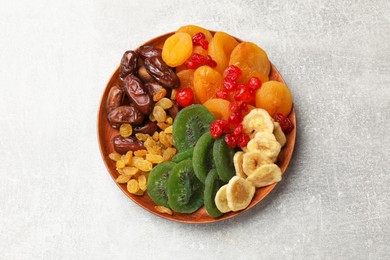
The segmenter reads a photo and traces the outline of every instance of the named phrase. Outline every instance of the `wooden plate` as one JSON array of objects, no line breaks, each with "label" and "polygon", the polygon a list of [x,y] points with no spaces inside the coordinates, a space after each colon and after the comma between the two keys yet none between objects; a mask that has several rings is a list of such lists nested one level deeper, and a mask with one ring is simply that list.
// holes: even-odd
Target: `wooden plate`
[{"label": "wooden plate", "polygon": [[[204,207],[201,208],[193,214],[188,214],[174,213],[173,216],[156,212],[154,208],[155,204],[146,193],[142,196],[137,196],[129,193],[126,188],[126,184],[119,184],[115,182],[115,180],[118,176],[114,162],[109,159],[108,155],[112,152],[114,152],[112,141],[113,137],[118,134],[118,130],[113,129],[109,124],[106,117],[105,104],[110,88],[115,85],[118,85],[119,66],[109,80],[104,91],[100,104],[98,115],[98,120],[97,124],[98,132],[98,138],[102,157],[109,172],[114,181],[122,191],[132,200],[140,206],[158,216],[171,220],[179,222],[196,224],[203,223],[209,223],[223,220],[231,218],[239,214],[252,208],[262,200],[273,190],[277,183],[269,186],[257,189],[253,199],[249,206],[242,211],[227,213],[218,218],[210,217],[205,211]],[[293,107],[289,117],[295,126],[292,132],[287,135],[287,143],[285,147],[283,147],[278,157],[278,164],[283,174],[286,170],[292,157],[296,136],[296,122],[295,111]],[[142,45],[150,45],[162,48],[164,41],[174,33],[172,32],[156,37]],[[285,82],[279,72],[272,63],[269,79],[279,81],[285,83]],[[240,43],[243,40],[237,39]],[[118,61],[121,59],[118,56]]]}]

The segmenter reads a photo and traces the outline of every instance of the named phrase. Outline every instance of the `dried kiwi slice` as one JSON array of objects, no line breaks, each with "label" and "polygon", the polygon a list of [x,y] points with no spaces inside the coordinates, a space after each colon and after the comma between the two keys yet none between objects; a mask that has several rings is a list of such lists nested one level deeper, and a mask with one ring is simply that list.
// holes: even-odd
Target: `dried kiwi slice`
[{"label": "dried kiwi slice", "polygon": [[173,211],[183,213],[193,213],[203,205],[203,198],[204,186],[196,177],[192,166],[192,162],[191,158],[186,160],[182,161],[175,166],[169,176],[167,184],[167,188],[168,202],[169,206]]},{"label": "dried kiwi slice", "polygon": [[226,143],[223,136],[215,140],[213,147],[213,158],[216,170],[218,174],[220,179],[224,182],[228,182],[235,174],[233,158],[235,152],[234,149],[229,148]]},{"label": "dried kiwi slice", "polygon": [[184,108],[178,113],[174,121],[173,126],[173,138],[175,145],[179,152],[182,152],[190,149],[194,147],[197,141],[209,128],[211,122],[215,120],[214,115],[209,112],[205,106],[199,104],[195,104]]},{"label": "dried kiwi slice", "polygon": [[189,150],[182,152],[179,153],[174,156],[171,161],[177,163],[184,160],[189,159],[191,159],[193,156],[194,149],[189,149]]},{"label": "dried kiwi slice", "polygon": [[214,217],[218,217],[222,215],[222,211],[221,213],[216,206],[215,202],[215,198],[216,194],[220,187],[222,187],[224,183],[223,182],[219,180],[219,177],[215,169],[212,169],[207,175],[205,182],[204,199],[204,203],[206,211],[210,216]]},{"label": "dried kiwi slice", "polygon": [[206,132],[200,137],[195,146],[193,154],[193,166],[196,177],[203,183],[205,183],[206,177],[209,171],[214,168],[213,155],[213,148],[214,140],[211,135],[210,132]]},{"label": "dried kiwi slice", "polygon": [[166,193],[167,188],[167,184],[168,178],[173,169],[176,165],[176,163],[170,162],[163,162],[154,167],[150,173],[148,177],[147,188],[147,192],[150,198],[158,205],[163,205],[161,206],[169,207],[168,200],[167,191]]}]

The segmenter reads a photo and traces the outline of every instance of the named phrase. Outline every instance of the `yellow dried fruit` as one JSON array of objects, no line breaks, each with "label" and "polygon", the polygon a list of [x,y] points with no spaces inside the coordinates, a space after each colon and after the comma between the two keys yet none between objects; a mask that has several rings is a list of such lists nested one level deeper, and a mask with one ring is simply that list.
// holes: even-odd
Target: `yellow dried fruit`
[{"label": "yellow dried fruit", "polygon": [[146,141],[149,137],[150,139],[150,135],[141,133],[137,133],[136,136],[137,139],[141,141]]},{"label": "yellow dried fruit", "polygon": [[147,150],[141,149],[143,150],[140,150],[134,151],[134,155],[140,157],[146,156],[147,154]]},{"label": "yellow dried fruit", "polygon": [[162,107],[158,106],[155,106],[153,109],[153,115],[157,122],[163,122],[165,121],[167,116],[165,111]]},{"label": "yellow dried fruit", "polygon": [[144,191],[140,189],[133,195],[142,196],[144,193]]},{"label": "yellow dried fruit", "polygon": [[172,125],[170,126],[165,129],[164,130],[165,133],[168,134],[172,134],[173,132],[173,126]]},{"label": "yellow dried fruit", "polygon": [[139,187],[142,191],[146,191],[147,187],[147,180],[145,176],[146,175],[141,175],[138,177],[138,181]]},{"label": "yellow dried fruit", "polygon": [[138,192],[139,190],[139,186],[138,181],[134,179],[130,179],[127,183],[127,189],[129,193],[134,194]]},{"label": "yellow dried fruit", "polygon": [[155,116],[151,113],[150,115],[149,113],[149,120],[153,122],[154,122],[157,120],[153,117]]},{"label": "yellow dried fruit", "polygon": [[169,116],[169,118],[168,116],[165,122],[166,123],[170,125],[174,124],[173,123],[173,118]]},{"label": "yellow dried fruit", "polygon": [[176,89],[172,89],[171,94],[170,100],[171,98],[171,100],[175,100],[176,99],[176,95],[177,91]]},{"label": "yellow dried fruit", "polygon": [[159,106],[166,110],[167,109],[171,108],[173,106],[173,102],[169,99],[164,97],[165,98],[160,99],[155,105],[155,106]]},{"label": "yellow dried fruit", "polygon": [[116,168],[122,169],[123,168],[126,166],[126,163],[121,159],[117,161],[116,164]]},{"label": "yellow dried fruit", "polygon": [[120,174],[124,174],[124,169],[123,171],[124,167],[123,169],[121,168],[116,168],[117,172]]},{"label": "yellow dried fruit", "polygon": [[153,96],[153,101],[156,102],[157,102],[166,96],[167,92],[166,89],[163,88],[154,95]]},{"label": "yellow dried fruit", "polygon": [[161,155],[147,154],[145,159],[150,162],[154,164],[158,164],[164,161],[163,157]]},{"label": "yellow dried fruit", "polygon": [[124,175],[133,176],[139,172],[139,169],[135,167],[131,167],[127,166],[128,167],[123,167],[125,168],[121,169]]},{"label": "yellow dried fruit", "polygon": [[154,207],[157,212],[165,214],[171,215],[173,214],[172,210],[166,207],[159,205],[160,206],[156,206]]},{"label": "yellow dried fruit", "polygon": [[144,143],[144,147],[147,149],[148,153],[152,154],[161,155],[162,153],[162,149],[154,139],[150,137]]},{"label": "yellow dried fruit", "polygon": [[134,156],[133,161],[134,166],[142,171],[146,172],[151,171],[153,167],[152,163],[146,160],[141,158],[136,160],[134,160],[134,158],[139,158]]},{"label": "yellow dried fruit", "polygon": [[126,154],[121,156],[121,160],[123,160],[125,164],[126,165],[130,165],[132,160],[133,155],[132,151],[128,151]]},{"label": "yellow dried fruit", "polygon": [[120,184],[124,183],[127,183],[131,178],[131,176],[121,174],[121,175],[118,176],[116,180],[117,183],[122,183]]},{"label": "yellow dried fruit", "polygon": [[129,124],[125,123],[121,125],[119,131],[121,136],[126,138],[127,137],[131,136],[133,131],[132,126]]},{"label": "yellow dried fruit", "polygon": [[170,126],[170,125],[163,122],[158,122],[157,124],[160,129],[163,130],[164,130]]},{"label": "yellow dried fruit", "polygon": [[159,139],[159,133],[156,131],[155,131],[152,137],[155,141],[158,141]]},{"label": "yellow dried fruit", "polygon": [[162,144],[166,147],[170,147],[172,146],[167,137],[167,134],[165,132],[161,131],[159,134],[159,140],[161,144]]},{"label": "yellow dried fruit", "polygon": [[176,149],[172,147],[168,147],[163,153],[163,157],[164,161],[170,161],[172,158],[176,153]]},{"label": "yellow dried fruit", "polygon": [[114,153],[110,153],[109,156],[110,159],[116,162],[117,161],[121,159],[121,155],[118,153],[116,152],[112,152]]}]

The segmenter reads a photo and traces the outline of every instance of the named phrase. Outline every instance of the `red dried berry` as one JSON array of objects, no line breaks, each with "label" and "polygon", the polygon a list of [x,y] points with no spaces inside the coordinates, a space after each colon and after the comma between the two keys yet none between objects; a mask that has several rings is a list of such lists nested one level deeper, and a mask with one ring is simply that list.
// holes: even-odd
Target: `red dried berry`
[{"label": "red dried berry", "polygon": [[228,146],[228,147],[232,148],[236,147],[236,137],[232,134],[226,134],[224,138],[225,141]]},{"label": "red dried berry", "polygon": [[192,104],[193,104],[194,94],[192,89],[188,87],[177,91],[176,96],[176,100],[181,107],[186,107]]},{"label": "red dried berry", "polygon": [[207,58],[206,57],[202,55],[197,53],[193,53],[190,58],[192,61],[196,63],[200,66],[205,64],[207,60]]},{"label": "red dried berry", "polygon": [[249,88],[254,91],[258,90],[261,87],[262,83],[259,78],[255,77],[253,77],[249,80],[248,84]]},{"label": "red dried berry", "polygon": [[208,50],[208,46],[209,42],[205,39],[201,39],[199,42],[199,44],[203,49]]},{"label": "red dried berry", "polygon": [[248,86],[241,84],[239,86],[238,84],[236,91],[234,95],[234,99],[237,101],[241,101],[246,102],[250,100],[250,95]]},{"label": "red dried berry", "polygon": [[248,105],[244,102],[243,101],[240,107],[241,112],[247,112],[248,110]]},{"label": "red dried berry", "polygon": [[241,134],[243,130],[243,126],[241,123],[239,124],[234,128],[233,133],[236,137],[237,136]]},{"label": "red dried berry", "polygon": [[206,56],[205,65],[212,67],[216,67],[217,66],[217,62],[212,59],[210,55],[208,55]]},{"label": "red dried berry", "polygon": [[194,45],[199,45],[199,43],[202,39],[206,39],[205,34],[201,32],[196,33],[192,38],[192,41]]},{"label": "red dried berry", "polygon": [[190,69],[195,69],[199,67],[198,64],[197,64],[194,62],[190,60],[186,60],[184,63],[185,66]]},{"label": "red dried berry", "polygon": [[225,120],[222,119],[214,121],[219,124],[222,128],[223,133],[228,133],[230,132],[230,128],[228,122]]},{"label": "red dried berry", "polygon": [[232,65],[230,65],[225,71],[225,77],[228,78],[233,79],[231,80],[236,80],[241,76],[242,72],[240,68],[236,66]]},{"label": "red dried berry", "polygon": [[216,93],[216,98],[226,99],[228,96],[228,95],[227,91],[223,90],[221,90]]},{"label": "red dried berry", "polygon": [[223,129],[221,125],[215,121],[210,124],[210,132],[213,138],[217,138],[222,135],[223,131]]},{"label": "red dried berry", "polygon": [[247,146],[247,145],[250,140],[249,136],[244,133],[241,133],[237,135],[236,140],[237,145],[242,148]]},{"label": "red dried berry", "polygon": [[228,121],[229,124],[234,126],[237,125],[242,122],[243,117],[241,112],[234,112],[229,116]]},{"label": "red dried berry", "polygon": [[293,130],[294,126],[290,119],[282,114],[283,113],[277,113],[275,117],[275,121],[277,121],[280,125],[282,129],[282,131],[286,134],[290,133]]},{"label": "red dried berry", "polygon": [[233,101],[235,102],[231,102],[229,105],[229,110],[232,112],[237,112],[241,111],[241,107],[243,103],[244,102],[238,101]]},{"label": "red dried berry", "polygon": [[224,88],[229,92],[233,91],[235,90],[237,86],[237,82],[236,81],[229,78],[226,78],[225,76],[224,81]]}]

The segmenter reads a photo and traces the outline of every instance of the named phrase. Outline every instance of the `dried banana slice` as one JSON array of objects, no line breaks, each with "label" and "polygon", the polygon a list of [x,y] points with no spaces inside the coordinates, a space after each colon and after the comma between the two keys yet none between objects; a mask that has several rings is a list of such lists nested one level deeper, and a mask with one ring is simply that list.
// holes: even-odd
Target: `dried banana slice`
[{"label": "dried banana slice", "polygon": [[280,181],[282,177],[281,169],[275,164],[266,164],[261,166],[255,171],[250,175],[248,176],[247,181],[252,183],[256,188],[267,186]]},{"label": "dried banana slice", "polygon": [[226,193],[227,184],[223,186],[217,191],[215,198],[215,202],[216,206],[220,212],[225,213],[232,211],[231,210],[228,205]]},{"label": "dried banana slice", "polygon": [[282,148],[286,143],[286,137],[279,123],[278,122],[274,122],[274,131],[273,133],[277,141],[280,143],[280,144]]},{"label": "dried banana slice", "polygon": [[255,138],[249,141],[247,145],[248,152],[252,151],[256,151],[256,150],[260,152],[267,157],[273,162],[275,162],[278,155],[281,149],[281,145],[277,142],[275,138],[273,140],[262,137],[255,137]]},{"label": "dried banana slice", "polygon": [[255,188],[253,184],[240,177],[236,176],[234,176],[229,182],[227,185],[226,192],[227,203],[229,208],[233,211],[237,211],[247,208],[250,203],[255,193]]},{"label": "dried banana slice", "polygon": [[257,108],[252,110],[249,114],[245,116],[242,122],[243,128],[244,133],[248,134],[251,139],[255,136],[256,133],[261,132],[268,132],[272,134],[274,129],[273,119],[271,117],[267,111],[263,109]]},{"label": "dried banana slice", "polygon": [[248,176],[254,172],[258,167],[264,164],[272,164],[273,162],[272,160],[261,152],[257,150],[253,150],[255,151],[251,151],[244,153],[243,158],[243,169],[244,173]]},{"label": "dried banana slice", "polygon": [[236,176],[241,177],[245,179],[247,178],[247,175],[244,173],[243,168],[243,158],[244,152],[240,151],[239,151],[237,152],[236,152],[233,158],[234,167],[235,167]]}]

